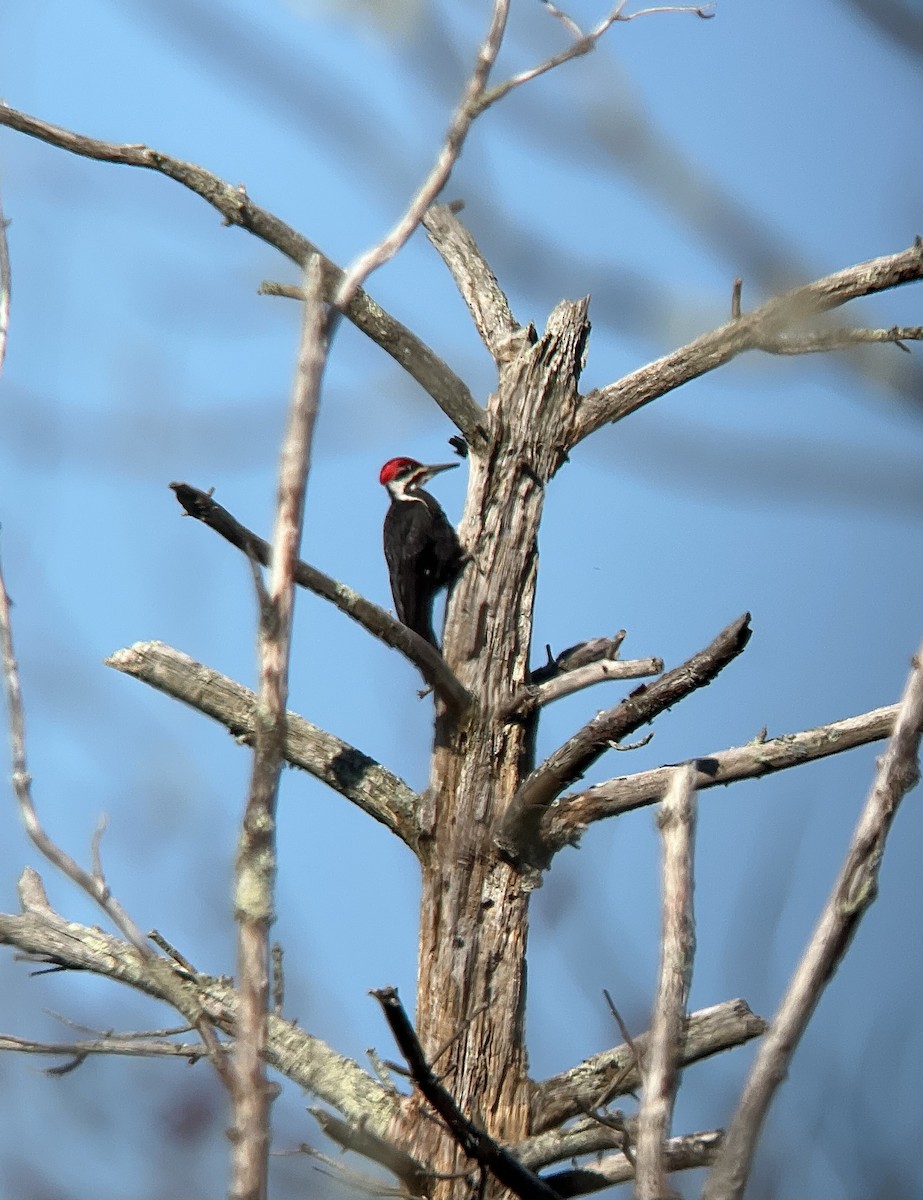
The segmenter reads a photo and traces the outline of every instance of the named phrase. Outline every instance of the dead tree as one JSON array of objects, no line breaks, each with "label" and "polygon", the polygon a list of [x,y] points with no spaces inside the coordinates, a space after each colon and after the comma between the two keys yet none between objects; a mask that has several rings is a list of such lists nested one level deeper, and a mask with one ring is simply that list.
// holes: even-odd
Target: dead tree
[{"label": "dead tree", "polygon": [[[8,607],[2,625],[13,731],[14,783],[29,831],[54,864],[82,884],[114,922],[119,934],[79,927],[52,910],[34,871],[20,880],[21,914],[0,916],[0,940],[44,964],[105,975],[173,1004],[201,1041],[150,1041],[150,1053],[209,1057],[231,1090],[235,1116],[233,1195],[265,1195],[269,1129],[267,1066],[305,1087],[325,1104],[316,1117],[329,1137],[385,1166],[408,1194],[439,1199],[510,1192],[528,1200],[584,1193],[633,1179],[639,1198],[664,1197],[670,1170],[714,1164],[705,1192],[711,1199],[740,1196],[765,1110],[814,1005],[871,899],[887,830],[901,796],[913,784],[923,705],[923,672],[917,659],[902,703],[823,727],[700,756],[688,762],[580,788],[589,767],[699,688],[709,685],[748,645],[750,614],[735,617],[682,663],[619,659],[620,637],[595,639],[535,665],[532,624],[538,566],[537,541],[547,486],[583,439],[745,352],[798,353],[871,341],[901,343],[923,337],[921,327],[815,329],[814,319],[860,297],[923,278],[923,244],[845,269],[746,312],[735,288],[728,323],[607,386],[583,393],[579,384],[590,341],[589,298],[561,302],[541,328],[515,317],[488,264],[450,206],[433,206],[474,118],[513,87],[588,49],[623,9],[554,60],[496,86],[487,81],[502,38],[506,6],[501,0],[437,165],[393,233],[346,273],[325,259],[307,239],[204,170],[141,146],[105,145],[4,106],[0,123],[75,153],[152,169],[176,180],[304,269],[304,288],[274,288],[306,302],[301,366],[283,458],[276,532],[270,544],[191,483],[172,484],[182,508],[239,548],[253,563],[261,602],[262,672],[259,696],[163,645],[143,642],[112,655],[110,665],[200,710],[256,749],[238,864],[239,977],[235,982],[203,976],[173,946],[152,946],[110,895],[97,852],[87,872],[49,841],[32,804]],[[759,1055],[728,1136],[715,1129],[671,1137],[671,1115],[681,1067],[765,1033],[768,1026],[739,999],[690,1015],[686,1004],[695,950],[691,887],[697,791],[780,770],[886,737],[892,738],[835,891]],[[460,535],[472,558],[449,598],[441,654],[374,604],[297,558],[312,426],[324,363],[341,315],[394,355],[452,420],[464,441],[471,473]],[[386,826],[418,858],[422,881],[416,1009],[412,1026],[392,989],[376,993],[408,1066],[413,1085],[401,1090],[349,1061],[272,1009],[269,984],[274,872],[274,798],[283,760],[309,771]],[[529,901],[562,846],[575,843],[590,823],[658,803],[665,847],[661,971],[651,1030],[548,1080],[530,1079],[523,1023]],[[433,693],[434,717],[430,785],[420,794],[362,752],[284,709],[292,587],[309,587],[414,662]],[[448,268],[496,365],[496,388],[482,405],[421,340],[376,305],[361,288],[371,270],[397,251],[421,219]],[[542,706],[568,691],[635,677],[651,677],[600,712],[539,763],[533,754]],[[68,1046],[75,1057],[126,1050],[109,1037]],[[641,1088],[639,1114],[626,1117],[612,1103]],[[13,1045],[17,1049],[61,1053],[61,1047]],[[592,1162],[544,1170],[592,1153]]]}]

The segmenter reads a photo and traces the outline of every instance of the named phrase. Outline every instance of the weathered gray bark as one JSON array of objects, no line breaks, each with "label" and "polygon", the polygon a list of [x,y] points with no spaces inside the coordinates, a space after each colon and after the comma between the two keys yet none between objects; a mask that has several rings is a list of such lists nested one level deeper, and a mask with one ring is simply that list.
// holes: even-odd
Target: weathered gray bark
[{"label": "weathered gray bark", "polygon": [[[444,710],[438,714],[424,828],[417,1017],[418,1034],[429,1056],[451,1043],[438,1062],[438,1071],[464,1111],[477,1116],[491,1135],[509,1145],[528,1135],[530,1094],[524,1041],[525,965],[530,879],[502,855],[495,840],[496,826],[530,767],[531,719],[506,719],[501,712],[527,677],[538,559],[537,540],[546,484],[560,465],[571,438],[588,329],[587,302],[561,304],[552,315],[544,335],[524,348],[502,371],[499,387],[489,406],[492,435],[487,453],[472,459],[470,486],[460,536],[475,556],[449,603],[444,641],[444,657],[477,702],[463,720]],[[425,1120],[411,1130],[412,1151],[442,1173],[461,1169],[457,1149],[445,1133]],[[439,1189],[448,1196],[455,1185],[445,1182]]]}]

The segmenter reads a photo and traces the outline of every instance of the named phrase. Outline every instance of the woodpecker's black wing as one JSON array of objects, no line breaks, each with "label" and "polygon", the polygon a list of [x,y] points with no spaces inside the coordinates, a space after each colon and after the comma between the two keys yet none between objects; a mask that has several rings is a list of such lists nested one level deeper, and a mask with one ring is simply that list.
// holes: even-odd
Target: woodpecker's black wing
[{"label": "woodpecker's black wing", "polygon": [[432,644],[437,645],[432,626],[432,610],[435,597],[439,590],[455,580],[465,560],[465,554],[452,527],[435,499],[419,489],[412,499],[395,499],[387,512],[384,525],[384,549],[389,571],[394,602],[398,619]]}]

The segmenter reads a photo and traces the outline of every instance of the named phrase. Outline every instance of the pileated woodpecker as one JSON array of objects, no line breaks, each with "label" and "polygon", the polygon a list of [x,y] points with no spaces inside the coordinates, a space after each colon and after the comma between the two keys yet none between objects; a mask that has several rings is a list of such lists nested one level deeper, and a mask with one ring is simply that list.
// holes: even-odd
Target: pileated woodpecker
[{"label": "pileated woodpecker", "polygon": [[438,646],[432,627],[432,612],[436,593],[455,582],[468,557],[438,502],[420,486],[438,473],[458,466],[458,462],[426,465],[407,457],[397,457],[386,462],[380,471],[380,482],[388,490],[391,501],[384,523],[383,542],[397,617],[404,624],[433,645]]}]

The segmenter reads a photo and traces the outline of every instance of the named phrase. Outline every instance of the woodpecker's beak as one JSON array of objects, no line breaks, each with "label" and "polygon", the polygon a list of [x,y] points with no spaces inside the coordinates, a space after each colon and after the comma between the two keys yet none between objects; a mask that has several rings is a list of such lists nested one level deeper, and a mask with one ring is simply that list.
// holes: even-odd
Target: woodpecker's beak
[{"label": "woodpecker's beak", "polygon": [[420,482],[426,482],[439,473],[458,467],[461,463],[457,462],[453,462],[431,465],[427,465],[423,467],[420,473]]}]

